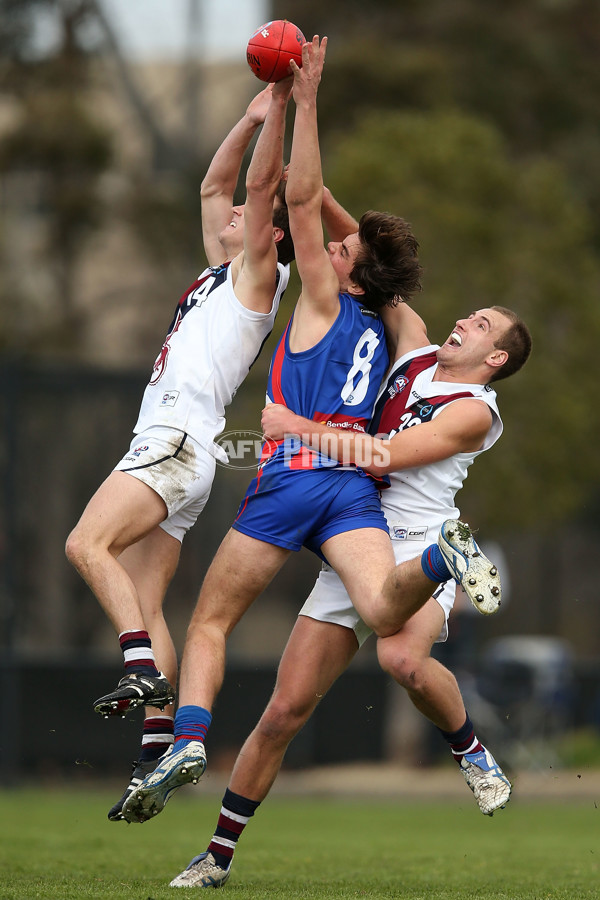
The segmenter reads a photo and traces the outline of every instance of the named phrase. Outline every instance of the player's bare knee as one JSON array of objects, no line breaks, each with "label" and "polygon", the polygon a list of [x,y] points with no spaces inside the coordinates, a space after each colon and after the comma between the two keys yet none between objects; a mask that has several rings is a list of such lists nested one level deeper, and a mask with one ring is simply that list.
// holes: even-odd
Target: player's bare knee
[{"label": "player's bare knee", "polygon": [[417,686],[419,681],[419,661],[412,656],[409,652],[399,652],[398,647],[386,646],[385,641],[379,642],[377,649],[378,657],[381,668],[392,677],[397,683],[406,688],[414,690]]},{"label": "player's bare knee", "polygon": [[89,548],[87,543],[83,538],[78,528],[75,528],[70,534],[67,539],[65,547],[65,553],[68,560],[78,572],[86,569],[86,561],[89,555]]},{"label": "player's bare knee", "polygon": [[298,733],[309,717],[312,710],[306,706],[300,706],[283,698],[271,699],[260,720],[258,728],[260,733],[270,741],[287,743]]},{"label": "player's bare knee", "polygon": [[376,608],[371,612],[370,620],[366,620],[369,626],[378,638],[385,638],[396,634],[405,623],[404,619],[402,619],[396,614],[391,613],[387,608],[383,607]]},{"label": "player's bare knee", "polygon": [[257,728],[260,740],[266,743],[286,746],[295,735],[298,730],[294,728],[289,720],[270,714],[263,715]]}]

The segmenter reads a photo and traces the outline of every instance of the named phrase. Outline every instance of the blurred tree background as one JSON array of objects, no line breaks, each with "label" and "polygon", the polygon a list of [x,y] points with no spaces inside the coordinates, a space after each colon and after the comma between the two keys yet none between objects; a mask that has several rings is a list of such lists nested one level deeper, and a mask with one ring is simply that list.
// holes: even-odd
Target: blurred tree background
[{"label": "blurred tree background", "polygon": [[[598,509],[598,479],[595,459],[600,427],[596,349],[600,333],[599,285],[600,181],[594,161],[600,149],[599,102],[600,6],[587,0],[517,0],[483,3],[476,0],[363,3],[359,1],[302,4],[301,26],[308,37],[315,33],[330,35],[327,64],[320,95],[320,118],[325,173],[330,186],[356,214],[369,207],[400,213],[413,222],[425,267],[424,292],[417,302],[434,340],[443,340],[455,318],[481,306],[499,304],[516,309],[530,325],[534,338],[534,353],[523,374],[497,387],[507,431],[497,451],[471,473],[464,501],[474,521],[491,528],[506,526],[551,529],[572,515],[590,519]],[[275,0],[274,17],[284,17],[286,4]]]},{"label": "blurred tree background", "polygon": [[[499,387],[508,433],[499,448],[472,477],[467,506],[481,526],[523,525],[545,530],[570,517],[590,518],[598,508],[598,479],[595,465],[600,383],[594,362],[600,331],[598,302],[600,229],[599,110],[600,106],[600,7],[590,0],[511,0],[507,2],[384,0],[318,3],[307,0],[294,4],[294,16],[307,35],[328,33],[331,42],[319,101],[324,170],[327,183],[357,217],[366,208],[384,208],[409,218],[420,241],[425,274],[423,295],[417,300],[434,340],[444,339],[456,317],[492,303],[514,307],[527,319],[534,336],[534,356],[520,377]],[[1,0],[0,106],[5,110],[0,160],[4,214],[0,234],[0,347],[23,356],[98,361],[99,345],[105,365],[124,362],[147,366],[159,344],[173,301],[202,265],[198,193],[200,177],[224,132],[201,137],[185,126],[174,129],[120,53],[116,34],[97,0]],[[119,148],[121,136],[99,96],[118,91],[150,148],[146,167],[127,159]],[[123,255],[119,281],[109,281],[104,293],[84,289],[100,242],[120,233],[131,248],[131,265]],[[52,12],[61,25],[61,38],[51,55],[35,54],[36,18]],[[258,85],[244,72],[242,95],[231,96],[228,128]],[[187,103],[185,90],[207,87],[197,64],[195,84],[182,61],[181,104]],[[247,387],[259,405],[268,354]],[[287,4],[274,0],[272,17],[286,17]]]},{"label": "blurred tree background", "polygon": [[[512,584],[510,604],[493,621],[477,622],[478,639],[515,632],[563,635],[581,658],[596,659],[599,623],[591,561],[598,538],[600,483],[596,461],[600,432],[600,380],[598,374],[600,259],[600,6],[596,0],[328,0],[272,1],[270,18],[292,18],[308,37],[327,34],[330,42],[318,101],[324,180],[355,217],[368,208],[387,210],[409,219],[420,242],[425,288],[416,301],[433,341],[444,341],[457,318],[494,303],[517,309],[531,327],[535,351],[522,373],[497,387],[506,431],[499,445],[475,467],[458,499],[465,516],[503,547]],[[0,0],[0,367],[4,375],[2,469],[0,624],[6,647],[33,654],[91,649],[114,659],[114,634],[85,587],[64,562],[63,541],[94,489],[127,447],[142,391],[180,295],[205,265],[200,228],[199,183],[217,146],[260,86],[248,70],[241,45],[238,62],[206,63],[194,47],[203,0],[189,0],[188,41],[178,62],[133,62],[122,50],[119,34],[100,0]],[[236,509],[249,473],[218,472],[209,506],[187,539],[173,591],[186,600],[173,609],[171,623],[179,647],[201,577]],[[260,631],[275,659],[316,571],[316,560],[304,551],[278,577],[276,603],[253,611],[255,631],[235,630],[230,651],[261,655]],[[274,334],[231,407],[227,429],[258,429],[270,352],[298,293],[294,275]],[[40,48],[40,23],[52,21],[57,36],[51,48]],[[600,719],[600,680],[594,668],[595,699],[580,701]],[[7,682],[1,696],[17,696]]]}]

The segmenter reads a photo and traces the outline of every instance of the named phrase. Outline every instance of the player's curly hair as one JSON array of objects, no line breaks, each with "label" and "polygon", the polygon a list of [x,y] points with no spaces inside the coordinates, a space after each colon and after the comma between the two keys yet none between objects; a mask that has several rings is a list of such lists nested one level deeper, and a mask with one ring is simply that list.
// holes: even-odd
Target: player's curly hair
[{"label": "player's curly hair", "polygon": [[418,243],[411,231],[411,226],[402,218],[386,213],[371,210],[364,213],[360,220],[358,234],[361,245],[350,278],[365,291],[361,298],[369,309],[377,310],[385,306],[394,306],[400,302],[410,300],[415,293],[421,290],[421,280],[422,271],[418,257]]},{"label": "player's curly hair", "polygon": [[489,381],[497,381],[508,377],[518,371],[525,363],[530,355],[532,347],[532,338],[528,327],[518,314],[506,307],[495,305],[490,308],[500,313],[508,319],[510,323],[502,336],[495,341],[494,347],[501,350],[505,350],[508,354],[508,359],[495,373]]}]

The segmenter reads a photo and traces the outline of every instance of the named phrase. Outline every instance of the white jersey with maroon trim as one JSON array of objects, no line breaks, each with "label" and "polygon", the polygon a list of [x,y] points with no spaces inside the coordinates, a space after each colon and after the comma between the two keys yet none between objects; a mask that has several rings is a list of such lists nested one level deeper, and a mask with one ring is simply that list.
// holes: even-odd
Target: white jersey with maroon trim
[{"label": "white jersey with maroon trim", "polygon": [[281,298],[289,279],[289,267],[278,264],[276,286],[271,310],[267,313],[256,312],[243,306],[235,296],[229,262],[220,266],[207,268],[181,298],[161,351],[154,365],[151,379],[145,390],[134,433],[138,434],[155,425],[169,426],[188,433],[201,444],[210,449],[215,438],[225,428],[225,408],[232,400],[272,330]]},{"label": "white jersey with maroon trim", "polygon": [[470,466],[476,457],[493,445],[501,435],[503,427],[496,403],[496,393],[490,386],[433,381],[437,368],[436,352],[439,345],[432,345],[407,353],[395,362],[380,391],[369,431],[373,434],[393,436],[403,430],[432,420],[451,403],[459,399],[473,397],[486,403],[492,414],[492,425],[480,450],[455,454],[450,458],[418,467],[401,470],[390,474],[390,487],[382,493],[382,506],[388,520],[391,539],[423,542],[435,540],[440,526],[448,518],[458,518],[459,512],[455,505],[455,496],[462,486]]}]

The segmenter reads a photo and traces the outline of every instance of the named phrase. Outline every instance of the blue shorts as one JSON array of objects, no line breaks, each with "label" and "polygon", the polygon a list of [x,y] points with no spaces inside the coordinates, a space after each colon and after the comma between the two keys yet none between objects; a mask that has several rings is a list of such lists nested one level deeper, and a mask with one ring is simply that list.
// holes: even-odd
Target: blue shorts
[{"label": "blue shorts", "polygon": [[252,481],[241,504],[232,528],[262,541],[295,551],[304,546],[326,561],[320,549],[323,543],[334,535],[361,528],[374,527],[389,533],[387,523],[381,508],[378,488],[371,478],[358,470],[322,468],[291,470],[286,466],[272,460],[263,467]]}]

